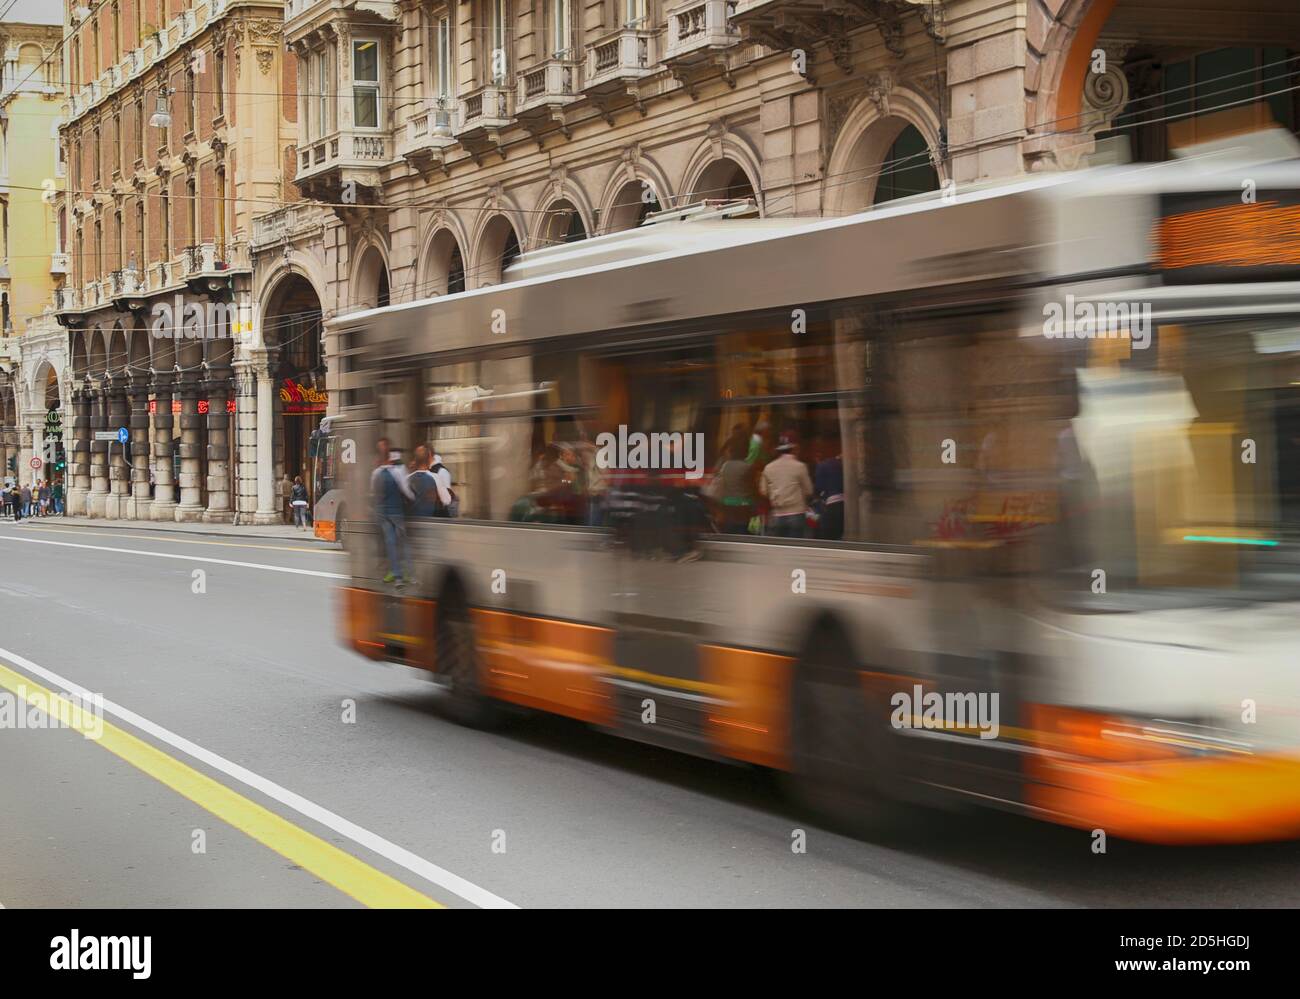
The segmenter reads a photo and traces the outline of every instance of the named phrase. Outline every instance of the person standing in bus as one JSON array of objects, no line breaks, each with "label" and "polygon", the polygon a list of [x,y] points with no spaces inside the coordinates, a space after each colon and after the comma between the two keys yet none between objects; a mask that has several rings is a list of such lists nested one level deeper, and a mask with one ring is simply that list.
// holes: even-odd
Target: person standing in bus
[{"label": "person standing in bus", "polygon": [[768,522],[771,535],[779,537],[802,538],[806,536],[807,503],[814,491],[807,467],[797,456],[798,447],[797,438],[793,431],[786,431],[780,435],[776,458],[764,467],[759,482],[760,493],[769,500],[771,506]]},{"label": "person standing in bus", "polygon": [[404,583],[407,560],[405,522],[405,502],[413,499],[399,450],[390,449],[390,442],[382,437],[377,443],[378,461],[370,482],[376,519],[384,540],[389,571],[383,578],[384,583],[396,583],[400,588]]},{"label": "person standing in bus", "polygon": [[754,470],[752,465],[745,460],[748,446],[747,436],[741,427],[740,434],[733,433],[727,443],[726,458],[718,468],[710,488],[712,497],[719,506],[718,526],[723,533],[743,535],[747,533],[754,506],[753,488]]},{"label": "person standing in bus", "polygon": [[824,439],[823,459],[817,463],[814,474],[814,489],[822,508],[817,524],[816,537],[823,540],[842,540],[844,524],[844,501],[843,468],[838,435],[827,435]]}]

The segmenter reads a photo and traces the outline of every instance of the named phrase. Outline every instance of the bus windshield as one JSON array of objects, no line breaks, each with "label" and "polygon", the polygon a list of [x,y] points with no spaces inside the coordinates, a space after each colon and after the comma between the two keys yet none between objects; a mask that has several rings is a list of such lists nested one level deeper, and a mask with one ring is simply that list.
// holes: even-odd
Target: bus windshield
[{"label": "bus windshield", "polygon": [[1086,587],[1091,600],[1108,595],[1115,604],[1136,596],[1141,604],[1293,598],[1300,587],[1300,322],[1231,322],[1161,325],[1151,350],[1129,350],[1127,340],[1094,342],[1089,365],[1079,371],[1079,412],[1071,424],[1076,457],[1064,486],[1073,515],[1067,527],[1074,573],[1105,571],[1105,595]]}]

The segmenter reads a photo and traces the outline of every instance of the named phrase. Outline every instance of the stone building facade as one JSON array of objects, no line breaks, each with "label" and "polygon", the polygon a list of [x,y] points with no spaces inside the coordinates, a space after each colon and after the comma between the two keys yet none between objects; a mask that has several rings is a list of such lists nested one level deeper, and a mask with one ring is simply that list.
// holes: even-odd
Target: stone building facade
[{"label": "stone building facade", "polygon": [[[271,371],[253,324],[249,238],[254,214],[274,206],[284,197],[280,94],[294,93],[293,62],[282,59],[281,4],[235,0],[106,0],[92,6],[66,3],[63,48],[71,96],[61,134],[69,165],[67,205],[71,268],[55,298],[55,316],[68,329],[72,419],[68,430],[69,512],[98,518],[279,521],[269,465],[258,475],[257,400],[269,395]],[[129,430],[127,447],[101,438],[121,428]]]}]

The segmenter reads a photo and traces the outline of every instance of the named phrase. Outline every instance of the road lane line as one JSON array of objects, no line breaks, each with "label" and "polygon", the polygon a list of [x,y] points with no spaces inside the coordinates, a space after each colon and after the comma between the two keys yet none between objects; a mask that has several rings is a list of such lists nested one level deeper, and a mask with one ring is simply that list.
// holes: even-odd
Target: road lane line
[{"label": "road lane line", "polygon": [[[174,538],[167,536],[169,532],[161,531],[153,535],[144,535],[120,534],[114,531],[110,537],[124,539],[154,541],[167,543],[215,546],[333,555],[337,556],[345,554],[342,550],[317,547],[312,548],[277,545],[267,545],[246,543]],[[35,532],[61,534],[77,533],[88,534],[101,538],[108,537],[103,530],[91,528],[46,528],[26,527],[20,529],[27,533]]]},{"label": "road lane line", "polygon": [[[245,834],[354,899],[370,908],[446,908],[441,904],[304,829],[135,736],[107,722],[102,722],[102,731],[94,741],[103,748]],[[84,736],[99,727],[68,701],[0,663],[0,684]]]},{"label": "road lane line", "polygon": [[335,579],[351,579],[349,575],[318,570],[314,570],[197,556],[113,547],[21,537],[0,533],[0,541],[8,541],[48,545],[145,556],[257,569],[279,572]]},{"label": "road lane line", "polygon": [[[105,698],[101,701],[95,698],[93,703],[102,703],[103,710],[139,730],[343,836],[420,877],[482,908],[518,908],[514,904],[303,797]],[[0,659],[52,684],[64,693],[76,696],[88,704],[94,696],[87,689],[7,649],[0,648]]]}]

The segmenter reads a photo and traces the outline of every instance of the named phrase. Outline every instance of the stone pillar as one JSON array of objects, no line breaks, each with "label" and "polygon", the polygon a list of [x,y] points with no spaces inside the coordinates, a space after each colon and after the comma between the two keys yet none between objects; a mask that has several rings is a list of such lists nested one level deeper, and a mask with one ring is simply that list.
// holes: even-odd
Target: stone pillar
[{"label": "stone pillar", "polygon": [[236,524],[253,524],[257,507],[256,476],[256,382],[252,363],[245,358],[234,362],[236,400],[235,437],[232,447],[232,460],[237,471],[234,503]]},{"label": "stone pillar", "polygon": [[151,502],[149,494],[149,466],[150,448],[148,411],[150,384],[148,376],[143,374],[133,374],[126,389],[129,402],[130,457],[130,496],[124,505],[123,516],[127,519],[149,519]]},{"label": "stone pillar", "polygon": [[[123,445],[115,440],[108,442],[108,480],[109,490],[104,502],[104,519],[118,519],[124,516],[128,487],[128,473],[127,460]],[[110,378],[107,396],[108,430],[115,433],[120,427],[127,427],[129,410],[126,391],[127,387],[126,376],[119,374]]]},{"label": "stone pillar", "polygon": [[97,432],[108,430],[109,416],[107,395],[104,387],[106,380],[89,388],[90,398],[90,485],[87,500],[86,516],[93,518],[105,517],[105,501],[109,491],[108,464],[108,442],[95,439]]},{"label": "stone pillar", "polygon": [[257,507],[254,524],[282,524],[282,516],[276,500],[274,470],[274,436],[273,431],[275,418],[273,372],[276,362],[275,351],[264,350],[254,352],[254,370],[256,381],[256,419]]},{"label": "stone pillar", "polygon": [[202,473],[201,430],[205,418],[198,413],[199,378],[196,372],[181,372],[177,381],[177,392],[181,398],[180,427],[181,431],[180,448],[181,467],[180,474],[180,501],[175,510],[174,519],[179,522],[196,521],[202,518],[205,509],[201,501],[200,477]]},{"label": "stone pillar", "polygon": [[209,368],[203,384],[208,400],[207,427],[207,474],[208,504],[202,520],[211,523],[229,523],[233,521],[231,498],[229,434],[230,417],[227,411],[227,400],[231,394],[232,370],[224,365]]},{"label": "stone pillar", "polygon": [[75,389],[72,394],[73,417],[71,427],[71,441],[68,450],[67,476],[65,501],[67,514],[71,516],[85,516],[87,509],[87,498],[90,488],[91,394],[86,387],[82,386]]},{"label": "stone pillar", "polygon": [[40,435],[44,419],[30,412],[22,414],[19,426],[19,470],[18,479],[20,484],[34,485],[36,479],[43,475],[43,467],[39,470],[31,468],[31,459],[37,454],[40,443]]},{"label": "stone pillar", "polygon": [[155,374],[151,383],[155,398],[153,454],[155,478],[154,498],[149,510],[149,518],[153,520],[168,521],[174,520],[177,505],[173,472],[173,435],[174,419],[172,409],[174,377],[172,370]]}]

